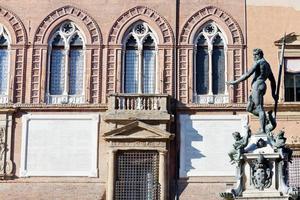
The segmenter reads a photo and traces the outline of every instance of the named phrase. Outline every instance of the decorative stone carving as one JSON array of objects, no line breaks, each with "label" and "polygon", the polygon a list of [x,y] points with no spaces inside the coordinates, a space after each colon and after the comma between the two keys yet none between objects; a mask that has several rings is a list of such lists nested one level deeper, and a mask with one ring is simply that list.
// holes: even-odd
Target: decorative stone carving
[{"label": "decorative stone carving", "polygon": [[0,98],[0,104],[3,104],[8,103],[8,96],[6,95],[1,95]]},{"label": "decorative stone carving", "polygon": [[229,103],[229,95],[195,95],[195,97],[194,102],[199,104],[224,104]]},{"label": "decorative stone carving", "polygon": [[291,136],[291,143],[294,144],[300,144],[300,136]]},{"label": "decorative stone carving", "polygon": [[[87,53],[86,59],[91,60],[91,72],[87,72],[91,74],[90,83],[87,84],[91,86],[90,92],[90,103],[99,103],[103,100],[101,97],[101,92],[102,74],[101,63],[102,59],[100,58],[101,52],[99,45],[103,44],[102,43],[102,35],[100,30],[94,19],[85,12],[79,9],[69,5],[60,8],[54,11],[47,16],[42,22],[39,26],[35,33],[34,42],[35,46],[33,50],[32,61],[31,86],[30,103],[43,103],[44,99],[42,98],[45,91],[41,91],[43,87],[41,86],[45,80],[42,80],[40,76],[41,76],[42,66],[46,65],[46,62],[43,63],[41,62],[47,60],[47,55],[46,51],[47,47],[47,38],[45,38],[46,34],[54,22],[65,16],[70,16],[77,19],[85,24],[88,31],[87,35],[85,35],[87,39],[87,43],[86,45],[91,52],[92,53]],[[68,29],[66,33],[72,30],[72,27],[64,27]]]},{"label": "decorative stone carving", "polygon": [[251,180],[253,184],[256,189],[263,190],[270,187],[272,183],[272,171],[270,163],[267,159],[266,160],[262,154],[260,154],[257,159],[254,163],[252,167]]},{"label": "decorative stone carving", "polygon": [[85,99],[83,95],[48,95],[47,98],[47,103],[50,104],[81,104],[85,102]]},{"label": "decorative stone carving", "polygon": [[234,19],[234,18],[227,13],[221,9],[213,6],[208,6],[198,11],[188,19],[183,28],[180,35],[180,43],[185,44],[189,43],[190,37],[191,37],[191,33],[196,24],[208,17],[212,16],[216,17],[221,20],[227,25],[229,30],[230,30],[232,39],[233,40],[233,44],[242,44],[245,42],[244,41],[241,29],[238,24]]},{"label": "decorative stone carving", "polygon": [[285,145],[286,139],[284,136],[284,131],[281,131],[276,135],[269,131],[268,135],[264,134],[257,135],[257,134],[251,136],[248,144],[241,155],[239,162],[237,162],[236,174],[237,182],[235,188],[219,194],[221,197],[228,200],[237,199],[264,199],[268,198],[272,199],[279,198],[296,200],[299,192],[296,188],[289,187],[287,183],[287,170],[288,162],[292,162],[292,150]]},{"label": "decorative stone carving", "polygon": [[8,160],[7,160],[6,156],[6,152],[8,151],[7,145],[5,139],[6,141],[6,129],[5,127],[1,127],[0,130],[0,177],[8,175],[12,173],[13,167],[12,161]]},{"label": "decorative stone carving", "polygon": [[120,36],[120,31],[129,20],[138,16],[145,16],[150,19],[154,21],[158,26],[160,29],[163,36],[163,41],[161,41],[162,43],[167,44],[173,44],[174,42],[174,36],[169,24],[168,23],[164,18],[155,11],[147,7],[143,6],[138,6],[129,10],[120,16],[114,24],[109,33],[108,43],[111,44],[116,44],[121,41],[117,40]]},{"label": "decorative stone carving", "polygon": [[77,8],[68,5],[60,8],[54,11],[47,16],[42,22],[39,26],[35,34],[34,41],[34,43],[38,43],[43,44],[48,43],[46,42],[44,37],[46,32],[52,24],[55,21],[64,16],[69,15],[73,17],[78,18],[85,24],[89,32],[91,39],[91,43],[94,44],[98,44],[102,43],[102,39],[100,30],[98,26],[92,17],[91,17],[85,12]]},{"label": "decorative stone carving", "polygon": [[19,18],[12,12],[0,6],[0,17],[6,19],[4,20],[8,21],[12,28],[13,28],[15,36],[16,36],[16,44],[26,44],[27,42],[27,37],[25,28],[23,24]]},{"label": "decorative stone carving", "polygon": [[280,130],[278,134],[275,137],[274,134],[271,132],[268,136],[268,138],[271,143],[272,146],[275,152],[279,152],[280,154],[283,158],[284,158],[286,154],[288,156],[286,157],[289,162],[292,162],[292,155],[293,151],[290,149],[286,147],[286,142],[287,138],[284,137],[285,132],[282,130]]},{"label": "decorative stone carving", "polygon": [[16,91],[12,93],[15,95],[10,99],[12,97],[5,96],[7,97],[1,97],[0,103],[6,103],[12,100],[14,102],[19,103],[23,103],[24,101],[24,97],[25,91],[23,81],[24,83],[24,69],[26,52],[24,51],[25,45],[25,43],[26,45],[28,40],[25,27],[24,26],[20,19],[16,15],[16,14],[0,6],[0,19],[7,21],[10,25],[14,33],[10,33],[12,37],[12,40],[10,46],[14,48],[15,50],[11,50],[10,55],[14,57],[15,57],[15,63],[14,63],[9,64],[15,66],[12,68],[14,71],[15,76],[14,81],[14,88],[12,88]]}]

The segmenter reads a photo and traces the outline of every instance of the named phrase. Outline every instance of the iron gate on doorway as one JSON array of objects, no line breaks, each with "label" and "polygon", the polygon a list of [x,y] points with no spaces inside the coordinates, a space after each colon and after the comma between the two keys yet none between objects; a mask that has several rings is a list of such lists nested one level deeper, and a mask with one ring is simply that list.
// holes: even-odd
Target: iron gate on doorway
[{"label": "iron gate on doorway", "polygon": [[159,157],[157,151],[117,151],[117,164],[115,186],[115,200],[160,200],[160,185],[158,181],[159,167]]}]

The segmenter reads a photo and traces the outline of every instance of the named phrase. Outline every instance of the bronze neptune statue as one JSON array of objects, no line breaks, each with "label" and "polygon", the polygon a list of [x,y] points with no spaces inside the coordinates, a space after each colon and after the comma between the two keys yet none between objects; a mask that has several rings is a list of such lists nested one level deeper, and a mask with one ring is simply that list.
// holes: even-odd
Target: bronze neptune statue
[{"label": "bronze neptune statue", "polygon": [[257,48],[253,50],[254,63],[251,69],[244,74],[238,79],[233,81],[228,81],[227,84],[234,85],[246,80],[252,75],[254,75],[252,82],[252,90],[248,100],[247,111],[254,115],[259,117],[260,127],[260,133],[265,133],[269,132],[275,128],[276,124],[274,117],[272,115],[272,111],[268,112],[268,116],[266,116],[264,108],[264,96],[266,92],[267,87],[265,82],[268,78],[271,84],[272,95],[276,103],[277,99],[278,101],[278,97],[276,94],[276,83],[270,66],[268,62],[264,58],[262,49]]}]

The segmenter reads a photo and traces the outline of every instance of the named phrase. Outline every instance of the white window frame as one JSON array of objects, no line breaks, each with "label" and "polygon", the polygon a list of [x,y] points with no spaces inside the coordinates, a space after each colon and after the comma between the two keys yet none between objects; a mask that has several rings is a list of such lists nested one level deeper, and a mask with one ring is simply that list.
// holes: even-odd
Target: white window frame
[{"label": "white window frame", "polygon": [[[49,104],[81,104],[85,102],[85,93],[86,67],[86,42],[85,37],[74,23],[69,21],[65,21],[67,22],[62,23],[59,28],[53,35],[49,41],[48,46],[48,57],[47,78],[46,101]],[[60,35],[64,41],[64,45],[65,65],[65,75],[64,90],[62,95],[51,95],[50,92],[50,73],[51,63],[52,43],[53,41],[57,35]],[[82,49],[83,53],[83,83],[82,94],[78,95],[70,95],[68,94],[69,90],[69,78],[70,60],[69,56],[70,50],[70,43],[72,39],[75,35],[77,35],[82,39],[83,43]],[[62,27],[67,23],[69,23],[74,27],[74,31],[69,34],[66,34],[66,33],[62,31]]]},{"label": "white window frame", "polygon": [[[122,61],[123,59],[122,66],[122,92],[125,93],[125,77],[126,57],[125,59],[126,53],[126,44],[128,40],[131,36],[133,36],[137,42],[138,48],[138,70],[137,68],[138,89],[137,94],[142,94],[143,93],[142,89],[143,87],[142,82],[143,72],[142,67],[143,69],[143,45],[145,38],[146,40],[149,35],[154,41],[155,45],[155,75],[155,79],[154,83],[155,83],[154,89],[154,93],[157,94],[159,93],[159,85],[158,81],[159,81],[158,60],[158,44],[159,42],[157,38],[158,38],[155,32],[152,32],[152,30],[148,25],[147,23],[143,22],[137,22],[133,27],[129,33],[127,34],[123,40],[123,50]],[[146,27],[146,33],[142,35],[138,34],[134,31],[139,24],[145,25],[143,26]]]},{"label": "white window frame", "polygon": [[[229,97],[228,88],[226,84],[228,80],[228,74],[227,76],[228,68],[228,49],[227,44],[228,44],[226,36],[222,30],[218,27],[216,23],[212,22],[205,24],[204,26],[200,31],[194,42],[194,60],[193,74],[195,75],[193,78],[193,88],[194,98],[193,102],[195,103],[202,104],[220,104],[229,103]],[[196,66],[197,62],[196,61],[197,43],[198,39],[203,35],[205,37],[207,44],[208,49],[208,53],[209,77],[208,76],[209,82],[208,94],[199,95],[197,94],[196,87],[197,82],[196,77]],[[213,44],[214,39],[218,35],[219,35],[223,41],[224,45],[224,57],[225,71],[224,69],[225,87],[224,94],[213,94],[212,89],[213,84],[212,69]],[[209,25],[212,25],[215,29],[216,30],[212,33],[208,33],[203,30]]]},{"label": "white window frame", "polygon": [[[292,57],[285,57],[284,60],[284,72],[282,88],[283,92],[282,97],[283,100],[284,98],[284,102],[287,103],[291,104],[296,103],[300,103],[300,101],[297,101],[296,96],[296,77],[300,77],[300,70],[293,68],[289,70],[288,71],[288,66],[287,61],[290,60],[300,60],[300,57],[298,56],[294,56]],[[286,88],[285,84],[286,78],[286,73],[293,75],[293,82],[294,100],[290,101],[287,101],[285,96],[286,94]],[[300,68],[300,65],[299,66]]]}]

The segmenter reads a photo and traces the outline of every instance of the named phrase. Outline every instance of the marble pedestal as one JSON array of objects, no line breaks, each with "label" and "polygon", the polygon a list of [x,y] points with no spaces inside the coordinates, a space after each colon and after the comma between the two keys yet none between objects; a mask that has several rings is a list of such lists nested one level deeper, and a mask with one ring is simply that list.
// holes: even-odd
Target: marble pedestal
[{"label": "marble pedestal", "polygon": [[232,197],[228,192],[225,198],[224,196],[224,192],[222,196],[226,199],[265,200],[287,200],[290,198],[294,200],[297,193],[293,188],[289,188],[286,184],[286,168],[288,160],[288,153],[287,149],[284,145],[279,148],[275,146],[276,141],[273,137],[269,137],[265,134],[259,134],[250,136],[248,144],[245,148],[237,167],[237,174],[236,172],[237,183],[236,188],[231,190]]}]

